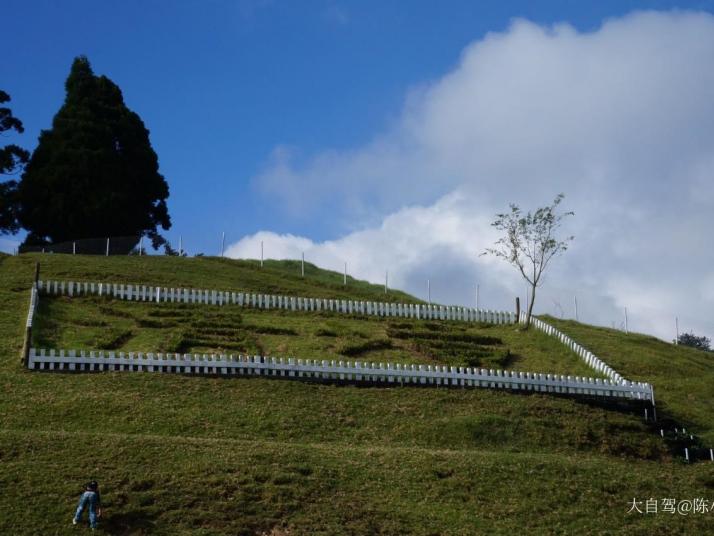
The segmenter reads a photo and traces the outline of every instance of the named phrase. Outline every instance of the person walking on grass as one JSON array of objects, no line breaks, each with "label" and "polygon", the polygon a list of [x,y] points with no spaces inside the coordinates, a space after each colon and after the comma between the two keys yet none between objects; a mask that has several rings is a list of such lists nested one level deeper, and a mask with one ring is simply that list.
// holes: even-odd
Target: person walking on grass
[{"label": "person walking on grass", "polygon": [[101,501],[97,482],[94,480],[86,484],[85,489],[80,498],[73,521],[73,525],[77,525],[81,519],[84,509],[88,507],[88,514],[90,527],[94,530],[97,526],[97,520],[101,515]]}]

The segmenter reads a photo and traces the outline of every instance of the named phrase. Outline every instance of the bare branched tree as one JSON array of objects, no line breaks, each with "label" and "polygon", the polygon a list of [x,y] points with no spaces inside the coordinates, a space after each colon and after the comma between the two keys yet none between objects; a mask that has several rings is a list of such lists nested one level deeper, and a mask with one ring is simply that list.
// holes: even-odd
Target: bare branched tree
[{"label": "bare branched tree", "polygon": [[531,295],[524,328],[528,330],[535,301],[537,287],[541,284],[542,275],[552,258],[567,250],[569,244],[575,237],[569,236],[561,240],[554,236],[565,217],[574,215],[574,211],[556,214],[556,209],[565,196],[559,193],[550,206],[539,208],[533,213],[524,214],[516,204],[510,204],[510,213],[497,214],[497,218],[491,225],[506,234],[494,244],[494,248],[487,248],[483,255],[490,254],[503,259],[518,269],[523,278],[529,283]]}]

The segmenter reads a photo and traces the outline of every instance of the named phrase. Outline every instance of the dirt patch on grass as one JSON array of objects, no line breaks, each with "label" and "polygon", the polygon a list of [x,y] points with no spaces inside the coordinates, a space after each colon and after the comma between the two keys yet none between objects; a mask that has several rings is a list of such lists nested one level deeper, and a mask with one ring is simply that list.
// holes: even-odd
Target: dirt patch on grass
[{"label": "dirt patch on grass", "polygon": [[391,340],[387,339],[372,339],[374,340],[369,340],[362,343],[350,344],[345,344],[337,350],[340,354],[351,357],[364,354],[368,352],[393,348],[393,344]]}]

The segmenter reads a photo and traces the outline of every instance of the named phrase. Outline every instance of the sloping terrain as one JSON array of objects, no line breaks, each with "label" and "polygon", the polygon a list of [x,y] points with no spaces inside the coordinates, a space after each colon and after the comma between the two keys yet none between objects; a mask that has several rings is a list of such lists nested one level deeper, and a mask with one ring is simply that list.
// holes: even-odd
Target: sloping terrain
[{"label": "sloping terrain", "polygon": [[[101,530],[110,534],[258,534],[280,529],[290,534],[411,534],[548,533],[706,534],[714,512],[687,515],[627,513],[634,498],[714,499],[714,463],[683,464],[639,415],[561,397],[482,390],[352,387],[257,379],[227,379],[132,373],[68,374],[32,373],[18,366],[24,320],[35,260],[41,261],[42,278],[110,281],[243,290],[321,297],[411,301],[415,298],[354,280],[342,286],[342,275],[309,267],[303,280],[297,263],[231,261],[211,258],[36,256],[0,257],[0,484],[0,534],[75,534],[69,522],[81,483],[91,477],[99,479],[107,511]],[[513,326],[434,326],[422,321],[368,321],[324,315],[138,304],[90,298],[66,299],[41,300],[36,344],[157,350],[182,345],[189,351],[231,350],[295,356],[357,359],[422,361],[479,359],[485,366],[510,357],[509,368],[593,375],[576,368],[583,364],[541,333],[518,333]],[[705,434],[713,420],[703,400],[693,400],[691,414],[678,413],[687,388],[703,393],[710,380],[706,367],[691,369],[693,379],[664,388],[665,378],[652,377],[613,348],[596,348],[598,329],[577,324],[559,326],[634,378],[653,382],[664,408]],[[668,362],[685,370],[691,363],[672,350]],[[606,334],[618,344],[639,344],[615,332]],[[456,342],[478,342],[480,354]]]},{"label": "sloping terrain", "polygon": [[707,445],[714,446],[714,354],[682,346],[676,346],[647,335],[636,333],[626,334],[620,331],[546,317],[547,321],[588,347],[628,378],[653,383],[655,387],[657,405],[663,417],[675,417],[678,422],[700,435]]},{"label": "sloping terrain", "polygon": [[185,353],[225,353],[322,359],[402,362],[559,373],[564,375],[593,376],[598,375],[571,351],[553,338],[534,330],[525,334],[512,325],[477,324],[465,322],[385,318],[355,314],[347,316],[327,311],[305,312],[243,308],[237,305],[218,306],[177,303],[127,302],[105,296],[73,297],[42,296],[34,327],[33,347],[43,348]]}]

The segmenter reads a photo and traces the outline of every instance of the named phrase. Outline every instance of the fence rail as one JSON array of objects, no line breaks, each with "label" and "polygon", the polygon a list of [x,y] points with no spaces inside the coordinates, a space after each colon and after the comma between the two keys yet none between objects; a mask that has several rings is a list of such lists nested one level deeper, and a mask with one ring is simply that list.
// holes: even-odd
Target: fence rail
[{"label": "fence rail", "polygon": [[38,245],[28,245],[24,244],[18,247],[18,254],[29,253],[81,254],[88,255],[121,255],[140,254],[142,249],[144,254],[147,254],[143,247],[141,235],[134,236],[110,237],[80,239],[55,243]]},{"label": "fence rail", "polygon": [[49,371],[128,371],[230,376],[256,376],[325,381],[339,381],[375,384],[449,386],[476,388],[491,388],[568,394],[609,398],[620,398],[649,401],[654,399],[652,386],[646,383],[632,382],[614,383],[607,380],[525,372],[479,369],[450,366],[309,360],[255,356],[204,354],[175,354],[90,351],[60,351],[31,348],[28,365],[30,369]]},{"label": "fence rail", "polygon": [[30,302],[25,326],[25,330],[22,349],[21,362],[23,365],[27,365],[32,342],[32,330],[35,314],[39,300],[39,294],[35,283],[33,283],[30,295]]},{"label": "fence rail", "polygon": [[[531,322],[536,328],[551,336],[555,337],[563,344],[567,346],[574,352],[589,366],[595,370],[605,375],[613,382],[622,382],[626,381],[619,373],[599,358],[568,336],[549,324],[537,318],[532,317]],[[524,323],[526,319],[526,314],[521,312],[520,322]]]},{"label": "fence rail", "polygon": [[489,323],[498,324],[514,324],[517,319],[515,313],[506,311],[496,311],[453,306],[345,300],[286,296],[186,288],[175,288],[141,285],[89,282],[57,281],[38,281],[38,289],[49,295],[61,295],[76,296],[89,295],[106,296],[129,301],[193,303],[207,304],[220,306],[235,305],[264,309],[283,309],[295,311],[327,311],[348,314],[360,314],[372,316],[395,317]]}]

